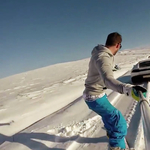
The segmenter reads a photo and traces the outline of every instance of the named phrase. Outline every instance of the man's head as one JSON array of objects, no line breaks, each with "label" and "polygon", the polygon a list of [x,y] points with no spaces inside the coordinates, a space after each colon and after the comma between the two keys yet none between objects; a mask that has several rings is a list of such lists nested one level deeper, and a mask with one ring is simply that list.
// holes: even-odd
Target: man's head
[{"label": "man's head", "polygon": [[115,32],[112,33],[110,33],[107,37],[107,39],[105,45],[105,46],[110,49],[114,56],[118,51],[120,48],[121,50],[122,44],[121,46],[122,39],[121,35],[119,33]]}]

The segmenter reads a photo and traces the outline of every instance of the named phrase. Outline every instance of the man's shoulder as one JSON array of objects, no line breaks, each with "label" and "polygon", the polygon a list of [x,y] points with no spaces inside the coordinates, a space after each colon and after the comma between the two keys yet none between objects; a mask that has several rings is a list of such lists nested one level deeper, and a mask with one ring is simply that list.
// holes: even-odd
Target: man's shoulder
[{"label": "man's shoulder", "polygon": [[111,57],[113,56],[108,53],[104,51],[102,51],[98,53],[98,56],[103,57]]}]

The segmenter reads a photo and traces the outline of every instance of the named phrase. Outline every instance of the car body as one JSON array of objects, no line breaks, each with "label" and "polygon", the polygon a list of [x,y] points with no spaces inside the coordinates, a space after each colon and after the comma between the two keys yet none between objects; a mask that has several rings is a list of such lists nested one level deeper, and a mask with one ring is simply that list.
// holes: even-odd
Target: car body
[{"label": "car body", "polygon": [[150,79],[150,59],[146,59],[141,61],[140,61],[136,64],[134,65],[131,71],[131,79],[132,83],[135,83],[133,84],[137,83],[141,83],[145,81],[149,81]]}]

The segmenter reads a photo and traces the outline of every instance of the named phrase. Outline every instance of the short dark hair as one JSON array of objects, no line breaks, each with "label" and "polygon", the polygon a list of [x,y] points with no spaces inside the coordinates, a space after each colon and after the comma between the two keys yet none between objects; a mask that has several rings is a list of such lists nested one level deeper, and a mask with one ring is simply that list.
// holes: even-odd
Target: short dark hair
[{"label": "short dark hair", "polygon": [[107,39],[105,45],[108,46],[113,46],[118,43],[121,43],[122,41],[122,36],[117,32],[112,32],[114,33],[110,33],[107,37]]}]

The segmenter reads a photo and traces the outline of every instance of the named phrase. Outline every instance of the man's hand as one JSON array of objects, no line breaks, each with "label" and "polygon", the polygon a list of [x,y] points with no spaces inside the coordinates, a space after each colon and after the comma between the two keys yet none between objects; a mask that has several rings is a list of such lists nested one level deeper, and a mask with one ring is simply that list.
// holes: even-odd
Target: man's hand
[{"label": "man's hand", "polygon": [[146,97],[147,90],[143,87],[141,86],[136,85],[138,86],[136,86],[127,84],[124,88],[124,94],[126,94],[128,96],[132,97],[134,100],[139,101],[140,100],[139,91],[141,91],[142,92],[144,97]]}]

